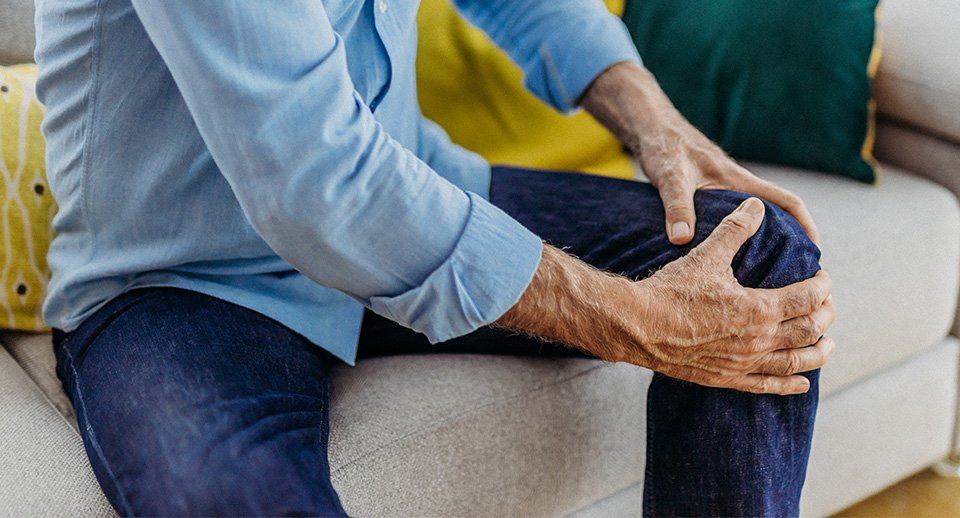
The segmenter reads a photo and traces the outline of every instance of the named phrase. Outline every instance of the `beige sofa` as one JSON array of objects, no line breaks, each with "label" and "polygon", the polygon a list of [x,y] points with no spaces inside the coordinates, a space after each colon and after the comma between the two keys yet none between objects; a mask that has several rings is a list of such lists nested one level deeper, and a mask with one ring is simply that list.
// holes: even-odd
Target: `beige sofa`
[{"label": "beige sofa", "polygon": [[[832,333],[840,346],[822,376],[822,401],[802,509],[805,516],[833,513],[911,474],[946,458],[957,446],[958,341],[949,335],[955,321],[960,265],[960,210],[953,192],[960,192],[960,19],[960,4],[954,0],[885,0],[883,24],[883,63],[876,87],[880,118],[877,155],[885,164],[877,186],[866,186],[828,175],[757,164],[752,169],[805,197],[823,232],[824,264],[834,277],[838,319]],[[533,359],[442,355],[383,358],[336,370],[333,396],[331,454],[332,477],[348,511],[355,516],[553,516],[602,517],[639,515],[644,461],[644,400],[650,372],[632,366],[571,359]],[[1,332],[0,357],[0,515],[107,516],[114,514],[97,486],[85,456],[71,408],[55,377],[49,335]],[[0,0],[0,63],[29,60],[32,49],[31,0]]]}]

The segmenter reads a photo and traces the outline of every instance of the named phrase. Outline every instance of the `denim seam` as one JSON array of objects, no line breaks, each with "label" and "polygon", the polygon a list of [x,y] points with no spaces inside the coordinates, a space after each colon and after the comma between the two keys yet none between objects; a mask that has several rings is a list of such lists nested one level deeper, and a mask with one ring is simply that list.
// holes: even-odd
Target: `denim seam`
[{"label": "denim seam", "polygon": [[[102,450],[96,437],[96,433],[89,421],[84,416],[84,428],[87,432],[91,447],[95,452],[106,469],[107,473],[114,485],[116,493],[119,497],[124,508],[124,515],[129,516],[136,516],[129,503],[128,499],[114,473]],[[80,386],[78,373],[73,358],[73,356],[69,349],[64,348],[63,352],[65,353],[70,363],[70,368],[73,375],[73,381],[76,397],[76,401],[80,409],[80,413],[85,416],[86,414],[84,399],[82,395],[82,390]]]},{"label": "denim seam", "polygon": [[344,463],[330,474],[336,474],[353,465],[384,450],[389,447],[410,437],[418,435],[442,425],[476,413],[482,410],[495,405],[521,398],[525,396],[575,379],[584,376],[600,369],[607,369],[613,364],[605,362],[575,374],[550,383],[540,385],[534,388],[515,395],[500,398],[462,412],[432,422],[428,425],[407,433],[353,459]]},{"label": "denim seam", "polygon": [[332,477],[330,472],[329,453],[329,445],[330,423],[329,419],[331,398],[330,381],[328,374],[326,383],[322,390],[321,398],[326,402],[324,410],[321,417],[321,431],[322,437],[321,448],[323,452],[322,457],[325,465],[326,477],[328,484],[332,490],[333,496],[343,516],[349,516],[344,509],[342,502],[338,493],[333,486]]},{"label": "denim seam", "polygon": [[647,396],[646,419],[647,434],[646,439],[646,453],[641,508],[642,506],[642,516],[647,517],[655,516],[653,497],[654,481],[652,465],[652,461],[655,450],[654,445],[656,434],[654,418],[652,420],[652,412],[655,387],[657,380],[658,374],[655,372],[648,388]]}]

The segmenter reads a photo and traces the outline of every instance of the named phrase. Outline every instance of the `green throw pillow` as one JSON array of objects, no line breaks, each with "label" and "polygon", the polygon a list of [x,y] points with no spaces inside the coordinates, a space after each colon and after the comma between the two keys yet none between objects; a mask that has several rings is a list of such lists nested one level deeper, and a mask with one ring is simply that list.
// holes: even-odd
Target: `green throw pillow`
[{"label": "green throw pillow", "polygon": [[689,120],[733,156],[832,172],[866,182],[874,182],[872,77],[878,60],[875,38],[877,0],[627,0],[624,18],[647,68],[651,70],[675,105]]}]

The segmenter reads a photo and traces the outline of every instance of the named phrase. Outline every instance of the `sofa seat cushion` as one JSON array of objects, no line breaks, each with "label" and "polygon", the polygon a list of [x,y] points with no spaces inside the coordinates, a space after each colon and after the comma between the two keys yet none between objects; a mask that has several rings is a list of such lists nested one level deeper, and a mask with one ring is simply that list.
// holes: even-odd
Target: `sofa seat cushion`
[{"label": "sofa seat cushion", "polygon": [[467,355],[431,355],[377,358],[360,361],[356,368],[340,368],[334,376],[330,455],[332,478],[349,514],[359,516],[562,516],[643,479],[644,462],[646,394],[652,372],[625,364],[609,364],[593,360],[525,358]]},{"label": "sofa seat cushion", "polygon": [[828,394],[893,366],[941,341],[947,334],[954,320],[960,271],[960,212],[954,195],[939,185],[890,166],[882,165],[876,186],[864,185],[828,175],[758,164],[745,164],[759,175],[796,193],[804,199],[822,234],[823,265],[834,281],[833,294],[837,309],[836,322],[828,334],[836,340],[837,348],[821,377],[823,394]]},{"label": "sofa seat cushion", "polygon": [[56,374],[56,361],[52,345],[51,334],[43,333],[12,331],[4,331],[0,339],[10,354],[39,388],[51,403],[67,420],[77,430],[76,415],[69,399],[64,392],[59,379]]},{"label": "sofa seat cushion", "polygon": [[0,516],[10,517],[33,516],[65,517],[69,516],[100,517],[116,516],[100,490],[83,449],[80,437],[51,405],[14,359],[0,346],[0,440]]}]

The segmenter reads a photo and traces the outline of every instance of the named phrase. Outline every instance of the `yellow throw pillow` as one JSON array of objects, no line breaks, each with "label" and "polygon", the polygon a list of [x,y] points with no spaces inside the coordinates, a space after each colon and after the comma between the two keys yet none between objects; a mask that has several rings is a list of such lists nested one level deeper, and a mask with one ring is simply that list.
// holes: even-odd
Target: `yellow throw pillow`
[{"label": "yellow throw pillow", "polygon": [[3,184],[0,200],[0,247],[2,254],[0,264],[0,328],[36,331],[46,330],[40,311],[46,285],[49,278],[46,255],[52,236],[51,223],[56,207],[45,178],[44,145],[40,127],[44,111],[35,95],[34,88],[37,72],[35,64],[0,67],[0,174]]},{"label": "yellow throw pillow", "polygon": [[[551,169],[575,170],[624,178],[633,178],[633,171],[629,157],[615,138],[584,111],[570,116],[561,115],[537,99],[522,86],[522,71],[481,32],[461,19],[448,0],[423,0],[418,14],[419,40],[417,67],[419,100],[425,115],[445,128],[454,142],[480,154],[492,163]],[[606,0],[607,7],[616,15],[622,14],[625,0]]]}]

